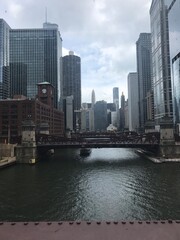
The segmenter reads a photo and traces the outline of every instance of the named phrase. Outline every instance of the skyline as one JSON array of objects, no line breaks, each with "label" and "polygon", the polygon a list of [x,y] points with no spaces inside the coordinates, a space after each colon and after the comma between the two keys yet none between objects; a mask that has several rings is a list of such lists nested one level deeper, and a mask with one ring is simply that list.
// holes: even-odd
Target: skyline
[{"label": "skyline", "polygon": [[[118,86],[120,95],[123,91],[127,100],[127,73],[136,71],[136,42],[141,32],[150,32],[150,20],[149,11],[151,0],[142,1],[129,0],[120,4],[118,0],[114,0],[110,3],[106,0],[86,0],[83,3],[79,0],[75,4],[72,0],[62,1],[55,0],[50,2],[49,0],[36,2],[33,0],[27,0],[24,4],[24,1],[20,0],[13,1],[9,0],[1,0],[0,18],[3,18],[9,25],[12,29],[25,28],[41,28],[46,19],[46,7],[47,9],[47,21],[58,24],[63,42],[63,56],[67,55],[69,50],[74,51],[76,55],[81,56],[82,88],[82,102],[90,102],[92,90],[94,89],[97,101],[102,100],[109,102],[113,102],[113,88]],[[136,14],[141,11],[141,14]]]}]

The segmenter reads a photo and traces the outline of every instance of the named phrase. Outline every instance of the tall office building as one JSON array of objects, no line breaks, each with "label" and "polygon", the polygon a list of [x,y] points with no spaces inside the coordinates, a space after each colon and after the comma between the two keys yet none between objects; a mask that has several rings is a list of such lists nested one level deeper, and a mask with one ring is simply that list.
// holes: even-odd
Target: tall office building
[{"label": "tall office building", "polygon": [[0,99],[5,99],[9,97],[9,84],[10,80],[9,75],[9,34],[10,28],[8,24],[2,19],[0,19]]},{"label": "tall office building", "polygon": [[75,118],[74,114],[75,116],[74,109],[74,101],[73,96],[68,96],[63,99],[63,106],[64,118],[64,122],[65,130],[71,130],[71,132],[74,128],[75,130]]},{"label": "tall office building", "polygon": [[[23,94],[30,98],[35,98],[37,91],[37,84],[41,82],[48,82],[53,85],[54,89],[54,107],[57,108],[60,100],[60,65],[62,54],[62,41],[60,33],[56,24],[45,23],[41,29],[14,29],[10,30],[10,72],[11,92],[11,96],[18,94]],[[27,84],[27,88],[23,87]]]},{"label": "tall office building", "polygon": [[121,101],[120,116],[120,130],[124,130],[125,124],[125,97],[123,93],[123,91],[121,97]]},{"label": "tall office building", "polygon": [[107,120],[107,103],[104,101],[97,101],[94,107],[94,116],[95,128],[96,132],[97,130],[102,131],[106,131],[107,125],[108,127]]},{"label": "tall office building", "polygon": [[95,98],[95,92],[96,91],[92,90],[91,101],[91,106],[93,109],[96,101]]},{"label": "tall office building", "polygon": [[114,87],[113,90],[113,102],[116,106],[116,110],[118,111],[119,109],[119,88],[118,87]]},{"label": "tall office building", "polygon": [[165,0],[153,0],[151,5],[150,12],[151,27],[152,49],[152,60],[153,80],[154,102],[154,112],[155,124],[159,124],[160,121],[164,116],[172,118],[173,116],[172,92],[170,64],[169,39],[168,13],[168,8],[167,4],[171,1]]},{"label": "tall office building", "polygon": [[74,99],[74,109],[76,110],[80,110],[81,108],[81,61],[80,57],[73,55],[75,54],[71,51],[70,50],[69,55],[65,56],[62,58],[63,72],[62,91],[62,96],[65,97],[73,95]]},{"label": "tall office building", "polygon": [[169,32],[170,52],[170,56],[172,71],[171,73],[173,86],[173,94],[174,114],[174,122],[175,124],[180,123],[180,23],[179,25],[180,19],[180,0],[172,1],[168,10],[169,28]]},{"label": "tall office building", "polygon": [[138,88],[138,76],[136,72],[133,72],[128,74],[128,103],[129,121],[129,130],[132,131],[137,131],[137,130],[139,127],[139,107],[138,103],[139,99]]},{"label": "tall office building", "polygon": [[147,94],[152,88],[152,67],[151,48],[151,34],[149,33],[141,33],[137,42],[136,43],[137,63],[138,84],[139,104],[139,126],[143,131],[146,122],[147,120],[147,99],[146,101]]}]

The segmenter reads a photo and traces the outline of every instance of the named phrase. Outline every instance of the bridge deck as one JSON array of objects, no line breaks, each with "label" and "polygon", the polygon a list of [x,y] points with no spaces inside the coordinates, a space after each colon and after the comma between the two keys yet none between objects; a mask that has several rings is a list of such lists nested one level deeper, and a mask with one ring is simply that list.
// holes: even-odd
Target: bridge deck
[{"label": "bridge deck", "polygon": [[86,142],[69,142],[63,143],[64,142],[60,143],[39,143],[36,145],[40,148],[76,148],[83,148],[81,147],[90,148],[149,148],[157,147],[160,145],[157,143],[153,143],[155,144],[149,143],[113,143],[114,142],[108,143],[102,143],[94,142],[90,143]]},{"label": "bridge deck", "polygon": [[14,223],[0,223],[0,240],[10,240],[14,239],[23,240],[41,240],[39,239],[48,240],[85,240],[94,240],[98,239],[107,240],[115,240],[119,239],[124,240],[161,240],[159,239],[168,240],[180,240],[180,221],[149,221],[145,222],[62,222],[58,223],[58,222],[49,223],[45,222],[37,223],[20,223],[22,222]]}]

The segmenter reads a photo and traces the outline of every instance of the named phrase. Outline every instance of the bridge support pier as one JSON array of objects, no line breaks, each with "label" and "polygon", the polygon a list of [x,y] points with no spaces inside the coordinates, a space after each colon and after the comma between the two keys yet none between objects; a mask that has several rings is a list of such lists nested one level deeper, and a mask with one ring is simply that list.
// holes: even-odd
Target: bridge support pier
[{"label": "bridge support pier", "polygon": [[173,126],[173,122],[171,118],[167,117],[165,117],[161,120],[160,125],[160,138],[159,153],[160,157],[171,158],[179,158],[180,156],[180,145],[175,145],[174,132]]},{"label": "bridge support pier", "polygon": [[32,164],[36,163],[37,159],[37,151],[35,135],[35,125],[32,120],[27,120],[23,122],[22,131],[22,140],[21,145],[16,147],[16,159],[18,163],[25,163]]}]

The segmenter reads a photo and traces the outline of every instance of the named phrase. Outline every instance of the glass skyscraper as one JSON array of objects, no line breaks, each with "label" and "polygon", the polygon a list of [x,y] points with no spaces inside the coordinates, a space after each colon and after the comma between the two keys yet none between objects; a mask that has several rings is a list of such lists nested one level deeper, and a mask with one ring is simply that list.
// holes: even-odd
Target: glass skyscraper
[{"label": "glass skyscraper", "polygon": [[10,28],[8,24],[2,19],[0,19],[0,99],[5,99],[9,97],[9,80],[10,82],[9,75],[9,32]]},{"label": "glass skyscraper", "polygon": [[98,131],[106,131],[107,127],[108,127],[107,120],[107,102],[103,101],[97,101],[95,105],[94,106],[94,118],[95,130]]},{"label": "glass skyscraper", "polygon": [[138,99],[139,105],[139,128],[144,129],[145,124],[147,120],[147,93],[152,90],[152,66],[151,47],[151,34],[149,33],[141,33],[137,42],[136,43],[137,63],[138,84],[138,91],[139,97],[138,95],[139,101]]},{"label": "glass skyscraper", "polygon": [[169,28],[170,51],[171,64],[172,68],[172,72],[171,77],[172,75],[173,89],[174,117],[174,122],[175,124],[180,123],[180,0],[176,0],[176,1],[173,0],[170,5],[168,10]]},{"label": "glass skyscraper", "polygon": [[168,7],[170,1],[158,0],[153,0],[151,6],[150,10],[151,26],[151,30],[152,52],[152,61],[153,79],[154,101],[154,116],[156,124],[159,124],[160,121],[164,116],[173,117],[172,89],[171,79],[170,62],[169,39],[168,15]]},{"label": "glass skyscraper", "polygon": [[76,110],[80,110],[81,108],[81,61],[80,57],[73,55],[75,54],[71,51],[70,50],[69,55],[63,57],[62,60],[63,69],[62,88],[62,96],[65,97],[70,96],[72,95],[74,99],[74,109]]},{"label": "glass skyscraper", "polygon": [[11,98],[15,94],[21,94],[25,95],[30,98],[35,98],[37,93],[37,84],[41,82],[48,82],[52,84],[55,90],[54,95],[54,107],[58,108],[58,103],[60,100],[60,71],[62,52],[62,40],[56,24],[45,23],[41,29],[14,29],[10,30],[10,71],[11,93]]}]

